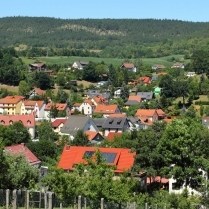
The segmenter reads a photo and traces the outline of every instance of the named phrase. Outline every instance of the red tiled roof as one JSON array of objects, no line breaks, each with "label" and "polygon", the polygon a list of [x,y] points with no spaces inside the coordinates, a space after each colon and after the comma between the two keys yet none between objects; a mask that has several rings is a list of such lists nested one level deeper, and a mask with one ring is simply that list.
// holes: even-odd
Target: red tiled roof
[{"label": "red tiled roof", "polygon": [[147,177],[147,184],[149,184],[155,182],[162,183],[163,184],[167,184],[169,181],[169,179],[158,176],[154,177],[151,177],[151,181],[150,182],[150,177]]},{"label": "red tiled roof", "polygon": [[91,106],[95,106],[95,105],[90,99],[86,99],[85,101],[84,99],[84,103],[87,103]]},{"label": "red tiled roof", "polygon": [[88,138],[90,141],[94,139],[97,135],[98,134],[100,133],[92,131],[87,130],[86,132],[85,130],[85,134],[89,137]]},{"label": "red tiled roof", "polygon": [[165,116],[165,112],[162,111],[162,109],[157,109],[156,111],[159,116]]},{"label": "red tiled roof", "polygon": [[104,97],[100,95],[98,95],[92,98],[92,100],[94,100],[97,104],[101,103],[105,103],[105,101],[106,101]]},{"label": "red tiled roof", "polygon": [[38,106],[40,110],[41,107],[44,103],[44,101],[36,101],[30,100],[26,100],[23,102],[26,109],[30,109],[35,107],[36,103]]},{"label": "red tiled roof", "polygon": [[138,109],[135,115],[136,116],[142,116],[151,117],[155,114],[156,110],[154,109]]},{"label": "red tiled roof", "polygon": [[15,95],[17,96],[7,96],[4,98],[0,99],[0,104],[16,104],[20,101],[24,99],[24,97],[23,96],[19,96]]},{"label": "red tiled roof", "polygon": [[25,156],[27,160],[28,160],[31,165],[33,165],[41,163],[41,161],[29,150],[27,146],[24,145],[24,143],[23,143],[16,145],[8,146],[4,148],[10,155],[21,155]]},{"label": "red tiled roof", "polygon": [[[62,111],[60,110],[65,110],[67,108],[67,104],[65,103],[57,103],[55,104],[57,109],[57,110]],[[44,111],[45,110],[50,111],[52,107],[54,104],[52,103],[48,103],[45,107]]]},{"label": "red tiled roof", "polygon": [[109,132],[106,139],[109,140],[109,141],[115,139],[113,138],[119,136],[123,133],[119,132],[115,133],[116,132]]},{"label": "red tiled roof", "polygon": [[143,81],[143,83],[150,84],[151,82],[150,78],[148,77],[139,77],[138,81],[139,79],[139,81]]},{"label": "red tiled roof", "polygon": [[134,64],[130,63],[123,63],[123,65],[122,66],[128,69],[130,69],[134,67]]},{"label": "red tiled roof", "polygon": [[149,126],[153,125],[153,121],[151,121],[148,117],[144,116],[139,117],[141,116],[138,116],[138,117],[140,120],[142,124]]},{"label": "red tiled roof", "polygon": [[118,106],[114,104],[110,105],[108,105],[98,104],[95,109],[94,112],[95,113],[110,114],[111,114],[115,113],[118,107]]},{"label": "red tiled roof", "polygon": [[111,118],[122,118],[128,116],[124,113],[114,113],[116,114],[112,114],[108,117]]},{"label": "red tiled roof", "polygon": [[130,95],[128,99],[128,101],[136,101],[140,103],[142,98],[140,97],[142,96],[136,95]]},{"label": "red tiled roof", "polygon": [[32,113],[31,115],[0,115],[0,124],[6,126],[10,125],[15,122],[20,122],[18,121],[22,122],[25,127],[34,127],[35,125],[35,117]]},{"label": "red tiled roof", "polygon": [[[84,155],[86,151],[95,151],[97,148],[93,147],[72,146],[65,146],[62,153],[60,160],[58,164],[58,168],[62,168],[65,170],[73,170],[73,166],[82,163],[86,164],[87,163],[85,159],[84,160]],[[131,153],[131,149],[119,148],[98,148],[98,149],[102,152],[109,153],[116,153],[116,156],[113,163],[109,163],[109,165],[114,165],[117,167],[116,168],[115,172],[120,173],[131,169],[134,163],[134,161],[136,153]]]},{"label": "red tiled roof", "polygon": [[81,103],[76,103],[72,106],[75,107],[80,107],[81,105]]},{"label": "red tiled roof", "polygon": [[34,88],[34,91],[40,96],[44,95],[44,91],[39,88]]},{"label": "red tiled roof", "polygon": [[68,120],[65,118],[61,118],[63,119],[55,119],[52,123],[52,127],[58,127],[61,123],[64,124],[66,124],[64,123]]}]

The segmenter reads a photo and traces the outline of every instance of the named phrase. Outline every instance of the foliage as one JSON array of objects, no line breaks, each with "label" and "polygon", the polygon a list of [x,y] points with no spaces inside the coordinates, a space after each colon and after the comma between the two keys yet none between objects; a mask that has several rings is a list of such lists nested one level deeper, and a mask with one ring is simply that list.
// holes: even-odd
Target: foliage
[{"label": "foliage", "polygon": [[39,175],[39,173],[38,169],[30,165],[26,159],[22,156],[20,155],[16,156],[11,156],[3,151],[3,139],[1,139],[0,142],[0,163],[1,169],[0,174],[0,187],[3,189],[22,189],[26,188],[29,189],[33,188],[35,183],[37,183]]},{"label": "foliage", "polygon": [[30,90],[30,86],[29,85],[26,81],[23,80],[19,82],[19,86],[18,90],[19,94],[20,95],[24,96],[28,94]]},{"label": "foliage", "polygon": [[158,145],[158,152],[162,154],[162,158],[165,164],[160,170],[166,175],[173,176],[177,180],[177,184],[180,186],[185,183],[193,188],[197,188],[202,179],[201,178],[201,173],[197,168],[204,168],[203,161],[204,156],[207,155],[207,149],[203,147],[208,143],[208,131],[200,124],[193,120],[189,118],[183,118],[181,119],[175,119],[167,125],[162,137]]},{"label": "foliage", "polygon": [[31,137],[26,127],[20,122],[14,122],[12,125],[8,126],[6,126],[0,125],[0,137],[4,139],[4,145],[6,146],[15,145],[13,144],[27,143],[31,138]]},{"label": "foliage", "polygon": [[56,134],[52,129],[51,123],[46,120],[45,120],[43,121],[42,121],[40,125],[37,126],[37,129],[38,137],[40,141],[43,140],[49,140],[53,142],[58,140],[58,135],[56,135]]},{"label": "foliage", "polygon": [[90,144],[89,139],[88,141],[88,137],[82,130],[78,130],[74,138],[71,142],[71,145],[80,146],[86,146]]}]

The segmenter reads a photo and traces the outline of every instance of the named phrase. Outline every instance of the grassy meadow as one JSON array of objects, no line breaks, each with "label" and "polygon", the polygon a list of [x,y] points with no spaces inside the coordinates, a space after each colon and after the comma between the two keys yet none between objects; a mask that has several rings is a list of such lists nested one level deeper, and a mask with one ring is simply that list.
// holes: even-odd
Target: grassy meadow
[{"label": "grassy meadow", "polygon": [[[71,64],[71,65],[76,61],[80,61],[78,60],[85,61],[91,61],[97,63],[103,62],[107,65],[113,64],[115,66],[120,66],[124,61],[124,59],[111,58],[107,58],[87,57],[83,57],[71,56],[67,57],[63,56],[56,56],[52,57],[38,57],[34,59],[29,59],[25,57],[21,57],[23,61],[25,64],[34,63],[35,60],[46,63],[47,64]],[[174,64],[171,62],[167,60],[171,59],[173,57],[181,62],[184,62],[185,64],[189,62],[189,60],[184,61],[184,55],[172,55],[168,56],[159,58],[142,58],[142,64],[145,65],[151,66],[155,64],[161,64],[165,66],[166,67],[170,67]],[[135,59],[130,59],[130,62],[135,62]]]}]

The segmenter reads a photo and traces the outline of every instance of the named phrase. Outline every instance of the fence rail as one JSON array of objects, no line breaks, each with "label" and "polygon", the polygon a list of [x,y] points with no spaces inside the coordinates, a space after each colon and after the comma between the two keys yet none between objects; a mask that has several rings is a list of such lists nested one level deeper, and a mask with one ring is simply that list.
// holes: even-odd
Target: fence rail
[{"label": "fence rail", "polygon": [[[53,192],[30,191],[28,190],[8,190],[10,189],[4,190],[0,189],[0,208],[9,209],[47,209],[104,209],[172,209],[171,207],[161,204],[160,206],[156,205],[149,205],[146,203],[143,205],[139,205],[135,202],[131,203],[122,203],[108,202],[101,198],[101,200],[92,200],[88,198],[80,196],[76,198],[71,200],[67,200],[63,201],[59,200]],[[204,207],[200,205],[193,205],[191,209],[209,209],[208,207]]]}]

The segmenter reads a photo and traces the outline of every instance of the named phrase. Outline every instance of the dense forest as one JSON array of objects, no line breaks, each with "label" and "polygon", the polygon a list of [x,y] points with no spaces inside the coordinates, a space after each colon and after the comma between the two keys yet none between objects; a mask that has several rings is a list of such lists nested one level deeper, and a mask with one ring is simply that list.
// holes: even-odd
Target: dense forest
[{"label": "dense forest", "polygon": [[[21,44],[26,45],[28,49],[33,48],[43,49],[39,50],[37,55],[43,55],[47,53],[50,55],[65,55],[69,56],[78,55],[77,50],[85,50],[82,56],[96,56],[107,57],[128,58],[151,57],[160,57],[175,54],[186,54],[190,55],[193,51],[195,49],[207,47],[209,40],[209,23],[193,22],[175,20],[139,19],[61,19],[42,17],[7,17],[3,18],[0,18],[0,47],[17,46]],[[91,55],[86,52],[91,50]],[[92,54],[92,49],[95,52]]]}]

